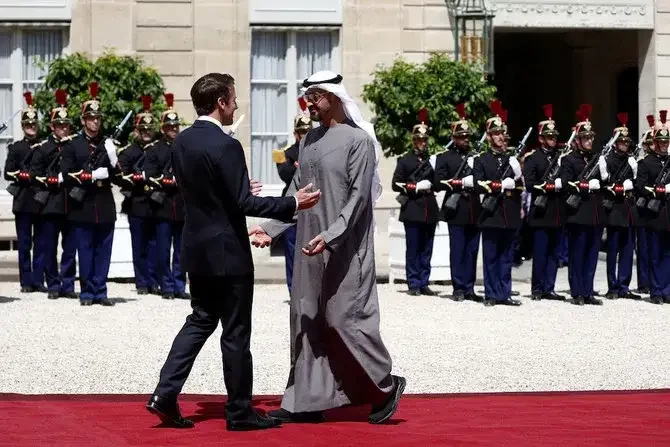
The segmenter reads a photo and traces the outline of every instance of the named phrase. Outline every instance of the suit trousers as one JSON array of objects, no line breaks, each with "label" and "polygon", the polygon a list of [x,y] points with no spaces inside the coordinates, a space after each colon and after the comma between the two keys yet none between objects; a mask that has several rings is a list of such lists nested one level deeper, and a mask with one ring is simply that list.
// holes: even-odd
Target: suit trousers
[{"label": "suit trousers", "polygon": [[533,294],[544,294],[554,292],[558,268],[559,268],[559,254],[561,241],[561,237],[563,232],[561,228],[542,228],[538,227],[533,230],[533,255],[531,290]]},{"label": "suit trousers", "polygon": [[670,232],[666,231],[662,232],[650,230],[647,235],[648,251],[648,259],[651,266],[651,296],[657,297],[670,298]]},{"label": "suit trousers", "polygon": [[292,285],[293,267],[295,256],[296,230],[296,226],[294,225],[289,228],[282,234],[283,238],[285,259],[285,263],[287,284],[289,290],[289,294],[291,293]]},{"label": "suit trousers", "polygon": [[404,222],[406,238],[406,277],[409,289],[420,289],[429,285],[434,236],[436,228],[436,224],[432,223],[410,222]]},{"label": "suit trousers", "polygon": [[161,291],[162,294],[166,294],[181,293],[185,292],[186,281],[185,274],[181,269],[181,247],[182,233],[184,225],[184,221],[176,221],[160,219],[156,221],[156,251],[157,267]]},{"label": "suit trousers", "polygon": [[485,298],[497,301],[504,301],[511,298],[511,273],[513,262],[513,242],[516,229],[491,229],[487,228],[482,230],[482,244],[484,267],[484,278]]},{"label": "suit trousers", "polygon": [[76,222],[75,227],[79,260],[80,281],[81,287],[80,299],[98,301],[107,298],[107,281],[111,259],[115,222],[101,223],[82,223]]},{"label": "suit trousers", "polygon": [[633,257],[635,244],[634,235],[634,229],[630,227],[607,227],[607,268],[608,292],[622,296],[628,293],[632,277]]},{"label": "suit trousers", "polygon": [[160,381],[154,393],[167,399],[176,399],[185,384],[198,354],[208,338],[216,329],[220,320],[223,329],[220,341],[223,363],[223,374],[228,397],[225,408],[225,413],[228,420],[243,419],[251,409],[253,374],[252,356],[250,350],[251,326],[251,316],[253,296],[253,275],[239,276],[205,276],[189,274],[192,312],[176,337],[160,374]]},{"label": "suit trousers", "polygon": [[474,287],[476,279],[478,254],[480,241],[480,231],[478,227],[474,225],[463,225],[449,224],[448,227],[450,246],[450,269],[454,295],[459,294],[474,294]]},{"label": "suit trousers", "polygon": [[133,216],[128,216],[129,228],[131,236],[131,240],[136,288],[158,288],[159,282],[156,265],[156,222],[151,219]]},{"label": "suit trousers", "polygon": [[[35,256],[37,267],[36,271],[39,278],[45,277],[49,292],[68,293],[74,293],[74,282],[76,274],[76,237],[71,225],[65,219],[64,215],[42,215],[40,229],[35,252]],[[57,256],[59,235],[61,235],[62,254],[61,259],[60,274],[58,267]]]},{"label": "suit trousers", "polygon": [[602,227],[573,224],[569,224],[568,230],[569,244],[569,263],[568,261],[570,291],[573,297],[586,297],[594,295],[594,280],[597,266],[599,249],[601,244]]},{"label": "suit trousers", "polygon": [[642,227],[635,228],[636,250],[637,284],[638,290],[645,289],[649,289],[650,285],[651,267],[649,260],[648,241],[647,243],[649,229]]},{"label": "suit trousers", "polygon": [[38,287],[42,285],[45,280],[34,273],[38,266],[37,266],[34,254],[34,247],[37,245],[36,240],[39,233],[39,216],[29,213],[15,213],[15,226],[17,238],[17,243],[19,270],[20,287]]}]

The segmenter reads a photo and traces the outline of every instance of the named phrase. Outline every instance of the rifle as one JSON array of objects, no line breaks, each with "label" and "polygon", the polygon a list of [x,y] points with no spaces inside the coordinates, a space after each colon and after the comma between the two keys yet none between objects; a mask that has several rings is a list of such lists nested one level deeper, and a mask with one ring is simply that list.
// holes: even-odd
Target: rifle
[{"label": "rifle", "polygon": [[[77,180],[81,184],[79,177],[82,173],[91,173],[98,168],[109,162],[104,144],[100,144],[90,155],[82,170],[76,173],[70,173],[69,175]],[[132,109],[126,115],[119,125],[117,125],[109,137],[113,140],[117,140],[122,133],[125,125],[132,115]],[[78,202],[82,202],[84,200],[86,193],[85,189],[75,185],[69,192],[69,197]]]},{"label": "rifle", "polygon": [[172,163],[172,153],[170,153],[169,158],[163,169],[161,176],[157,178],[151,178],[151,181],[157,185],[160,189],[153,192],[150,197],[153,201],[161,205],[165,202],[166,194],[162,180],[166,180],[172,184],[173,184]]},{"label": "rifle", "polygon": [[19,109],[8,119],[0,125],[0,134],[1,134],[8,128],[9,122],[11,122],[15,116],[16,117],[21,111],[21,109]]},{"label": "rifle", "polygon": [[[23,175],[20,173],[27,171],[26,166],[31,160],[34,153],[33,147],[40,144],[38,143],[34,145],[31,145],[29,150],[23,159],[20,164],[19,170],[7,174],[13,175],[18,174],[20,178]],[[21,188],[18,183],[18,179],[8,185],[6,189],[12,196],[16,197],[20,191]],[[29,180],[29,173],[28,178]]]},{"label": "rifle", "polygon": [[[542,176],[540,185],[535,185],[536,188],[545,194],[536,197],[533,204],[536,210],[543,210],[547,208],[548,198],[543,187],[546,183],[552,183],[555,181],[560,165],[558,162],[563,154],[558,154],[552,161],[547,169]],[[563,150],[569,151],[572,143],[576,135],[576,131],[573,131]]]},{"label": "rifle", "polygon": [[[463,159],[458,168],[456,172],[451,180],[442,180],[441,183],[445,184],[453,189],[453,184],[458,185],[462,185],[461,173],[465,168],[469,157],[466,155]],[[454,192],[450,194],[445,203],[446,209],[450,212],[454,212],[457,210],[459,201],[463,193],[461,191],[457,192]]]},{"label": "rifle", "polygon": [[[532,132],[533,127],[529,127],[528,131],[523,138],[518,146],[509,156],[505,164],[501,166],[502,172],[501,179],[505,179],[509,174],[510,167],[509,160],[513,157],[515,157],[525,148],[526,142]],[[499,198],[504,195],[500,194],[496,194],[487,196],[482,203],[482,209],[491,214],[494,212],[497,206]]]},{"label": "rifle", "polygon": [[57,146],[54,151],[55,155],[47,167],[45,171],[45,177],[36,177],[36,179],[42,183],[46,188],[39,191],[34,195],[34,199],[39,203],[43,205],[46,203],[50,194],[49,188],[54,186],[58,186],[58,176],[54,174],[53,170],[56,165],[56,163],[60,161],[60,152]]},{"label": "rifle", "polygon": [[[408,183],[417,183],[418,179],[420,180],[429,175],[429,169],[433,169],[430,163],[430,158],[428,158],[412,171],[408,177]],[[406,195],[400,194],[395,198],[401,206],[405,205],[409,199]],[[395,183],[399,186],[403,187],[407,183]]]},{"label": "rifle", "polygon": [[600,152],[595,153],[583,169],[580,174],[577,182],[569,182],[571,186],[575,187],[578,192],[570,195],[566,201],[567,205],[574,209],[578,208],[581,200],[580,189],[582,184],[589,182],[593,177],[598,167],[598,162],[600,155],[606,156],[611,150],[615,141],[619,138],[620,132],[617,132],[607,143]]},{"label": "rifle", "polygon": [[[657,177],[654,184],[654,187],[649,187],[645,186],[645,188],[651,192],[655,192],[656,185],[665,185],[669,181],[668,176],[670,173],[670,157],[668,157],[664,163],[662,168]],[[647,209],[657,214],[659,212],[661,204],[661,200],[655,197],[647,202]]]},{"label": "rifle", "polygon": [[[617,187],[616,185],[622,182],[626,177],[631,169],[630,165],[626,159],[626,162],[621,165],[614,176],[612,178],[612,185],[608,186],[606,189],[612,194],[612,198],[608,198],[603,200],[603,205],[605,209],[610,210],[612,209],[614,202],[614,197],[619,193],[623,193],[623,187]],[[636,160],[641,149],[641,145],[637,145],[635,152],[631,156]]]}]

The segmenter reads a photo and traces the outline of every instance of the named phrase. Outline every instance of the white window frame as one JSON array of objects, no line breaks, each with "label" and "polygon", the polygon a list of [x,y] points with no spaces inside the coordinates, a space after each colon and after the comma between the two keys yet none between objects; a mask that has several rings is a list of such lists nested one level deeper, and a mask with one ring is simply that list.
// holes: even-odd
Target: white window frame
[{"label": "white window frame", "polygon": [[[332,71],[341,72],[342,50],[341,46],[342,30],[341,26],[251,26],[251,32],[287,32],[287,48],[285,64],[286,68],[286,79],[250,79],[250,86],[259,85],[285,85],[287,101],[287,121],[286,126],[287,132],[255,132],[251,129],[250,137],[268,137],[287,136],[287,141],[289,145],[295,142],[292,130],[293,126],[293,120],[299,111],[297,101],[300,86],[303,80],[297,78],[297,67],[298,63],[297,52],[297,33],[314,31],[319,32],[330,31],[334,36],[331,52],[331,61]],[[264,189],[267,194],[279,196],[285,184],[279,183],[277,184],[265,184]],[[289,100],[294,97],[296,100]]]},{"label": "white window frame", "polygon": [[[15,113],[16,111],[25,107],[23,95],[25,90],[25,85],[40,85],[44,83],[44,80],[23,80],[23,60],[24,54],[22,46],[24,31],[33,29],[48,30],[59,30],[62,32],[63,46],[62,54],[66,55],[70,53],[69,29],[69,25],[65,24],[59,24],[52,26],[43,27],[36,23],[34,26],[1,26],[0,30],[11,32],[11,45],[12,51],[10,57],[10,78],[0,78],[0,85],[11,87],[11,114]],[[21,126],[20,113],[9,124],[8,129],[0,135],[0,140],[4,143],[9,144],[22,135]],[[0,194],[9,195],[5,189],[0,189]],[[6,117],[0,117],[4,121],[10,117]]]}]

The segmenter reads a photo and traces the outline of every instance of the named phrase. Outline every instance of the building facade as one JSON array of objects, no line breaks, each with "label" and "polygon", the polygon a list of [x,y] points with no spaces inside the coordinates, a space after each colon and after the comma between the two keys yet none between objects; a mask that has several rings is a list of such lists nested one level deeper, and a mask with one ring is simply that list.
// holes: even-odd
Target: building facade
[{"label": "building facade", "polygon": [[[22,106],[22,92],[38,85],[45,69],[35,59],[49,60],[63,53],[83,52],[95,57],[108,49],[140,56],[161,73],[168,91],[174,92],[178,111],[188,120],[194,118],[188,91],[196,78],[211,71],[228,72],[236,78],[239,112],[247,115],[237,134],[245,149],[252,176],[265,182],[267,195],[282,191],[270,151],[292,142],[291,122],[298,109],[296,98],[300,81],[314,70],[327,69],[342,73],[351,96],[358,97],[378,64],[390,64],[399,55],[412,62],[425,61],[433,51],[456,52],[454,0],[0,0],[0,121]],[[561,0],[500,0],[486,3],[493,11],[495,68],[494,81],[509,113],[513,139],[521,136],[527,127],[541,119],[541,104],[553,102],[561,126],[568,129],[581,102],[593,103],[595,129],[603,136],[611,132],[617,112],[624,107],[641,127],[646,115],[670,104],[670,0],[593,0],[584,3]],[[396,160],[384,158],[381,169],[386,190],[377,207],[377,255],[380,267],[387,264],[389,218],[397,206],[389,183]],[[10,197],[2,188],[0,195],[0,238],[12,238]],[[0,138],[0,160],[4,164],[5,144],[21,134],[17,119]],[[281,259],[269,260],[281,274]],[[372,117],[369,108],[360,100],[365,116]],[[268,252],[261,252],[259,260],[268,260]]]}]

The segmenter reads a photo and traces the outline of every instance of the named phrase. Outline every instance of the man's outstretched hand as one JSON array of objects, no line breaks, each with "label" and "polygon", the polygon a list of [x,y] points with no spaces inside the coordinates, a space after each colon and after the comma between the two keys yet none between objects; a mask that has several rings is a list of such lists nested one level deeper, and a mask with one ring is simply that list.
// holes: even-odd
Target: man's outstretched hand
[{"label": "man's outstretched hand", "polygon": [[326,246],[324,237],[320,234],[313,239],[304,247],[302,249],[302,253],[308,256],[313,256],[321,253],[325,250]]},{"label": "man's outstretched hand", "polygon": [[248,236],[252,237],[251,244],[258,248],[264,248],[268,246],[272,243],[272,239],[258,224],[248,230]]},{"label": "man's outstretched hand", "polygon": [[250,179],[250,191],[253,196],[257,196],[260,194],[263,185],[261,181]]},{"label": "man's outstretched hand", "polygon": [[295,197],[298,203],[298,210],[308,209],[314,206],[320,200],[321,194],[320,189],[313,192],[310,192],[313,186],[311,183],[296,192]]}]

